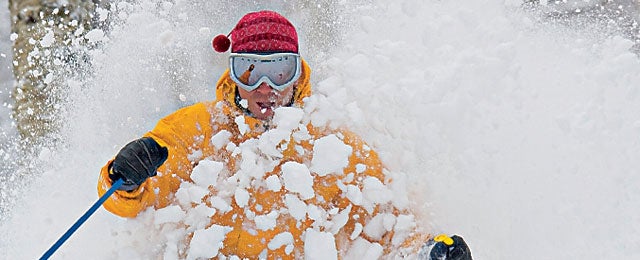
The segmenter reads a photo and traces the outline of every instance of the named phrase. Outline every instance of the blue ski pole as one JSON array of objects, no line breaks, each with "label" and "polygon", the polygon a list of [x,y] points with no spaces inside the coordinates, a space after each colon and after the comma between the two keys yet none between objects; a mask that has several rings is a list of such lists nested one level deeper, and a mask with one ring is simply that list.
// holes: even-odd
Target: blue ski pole
[{"label": "blue ski pole", "polygon": [[54,252],[84,223],[113,193],[123,184],[123,180],[119,179],[113,184],[111,188],[94,203],[91,208],[84,213],[59,239],[49,248],[39,260],[49,259]]}]

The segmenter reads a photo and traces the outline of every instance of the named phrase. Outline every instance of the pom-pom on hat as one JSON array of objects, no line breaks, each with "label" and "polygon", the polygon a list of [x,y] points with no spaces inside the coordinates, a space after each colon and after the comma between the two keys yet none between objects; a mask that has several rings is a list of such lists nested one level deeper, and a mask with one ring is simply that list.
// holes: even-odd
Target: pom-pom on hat
[{"label": "pom-pom on hat", "polygon": [[218,52],[225,52],[228,50],[231,43],[229,38],[225,35],[221,35],[223,34],[217,36],[213,39],[212,43],[214,50]]},{"label": "pom-pom on hat", "polygon": [[240,20],[229,35],[231,39],[226,35],[221,34],[214,38],[212,44],[214,49],[218,52],[226,52],[231,44],[231,52],[236,53],[270,53],[287,52],[298,53],[298,39],[296,31],[293,25],[284,16],[272,11],[260,11],[246,14]]}]

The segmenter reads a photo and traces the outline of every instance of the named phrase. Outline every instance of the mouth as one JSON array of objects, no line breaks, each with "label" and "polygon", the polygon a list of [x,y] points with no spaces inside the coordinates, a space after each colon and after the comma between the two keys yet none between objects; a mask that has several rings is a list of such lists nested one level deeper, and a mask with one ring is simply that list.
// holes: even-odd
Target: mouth
[{"label": "mouth", "polygon": [[275,102],[256,102],[258,106],[259,107],[261,112],[264,113],[269,110],[273,110],[271,109],[275,106]]}]

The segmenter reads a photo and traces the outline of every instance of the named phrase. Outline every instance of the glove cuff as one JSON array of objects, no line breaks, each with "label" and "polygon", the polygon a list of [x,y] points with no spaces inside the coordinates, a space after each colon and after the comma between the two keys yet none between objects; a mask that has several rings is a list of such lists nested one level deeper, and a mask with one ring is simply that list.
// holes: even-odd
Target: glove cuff
[{"label": "glove cuff", "polygon": [[423,245],[418,254],[418,259],[425,260],[472,260],[471,252],[463,238],[457,235],[449,236],[445,234],[441,234],[431,239],[430,239]]}]

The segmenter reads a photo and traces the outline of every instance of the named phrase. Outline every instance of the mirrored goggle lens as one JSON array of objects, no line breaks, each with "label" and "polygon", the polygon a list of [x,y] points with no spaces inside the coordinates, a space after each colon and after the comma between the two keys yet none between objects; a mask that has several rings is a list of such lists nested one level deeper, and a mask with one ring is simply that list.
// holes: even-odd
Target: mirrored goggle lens
[{"label": "mirrored goggle lens", "polygon": [[239,55],[230,57],[231,61],[231,75],[234,81],[247,90],[252,90],[258,87],[258,86],[264,78],[268,79],[269,83],[280,90],[278,87],[285,87],[294,82],[299,76],[299,57],[294,54],[278,54],[274,55]]}]

